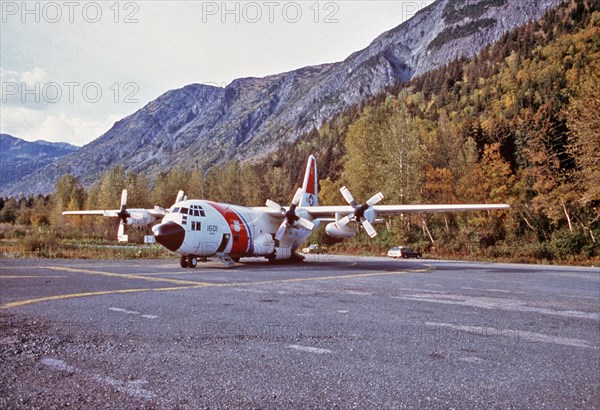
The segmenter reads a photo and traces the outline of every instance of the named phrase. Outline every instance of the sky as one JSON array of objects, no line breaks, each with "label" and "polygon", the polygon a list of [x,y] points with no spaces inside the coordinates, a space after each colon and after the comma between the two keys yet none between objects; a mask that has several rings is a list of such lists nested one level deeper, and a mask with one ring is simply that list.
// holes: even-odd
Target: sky
[{"label": "sky", "polygon": [[167,91],[196,82],[224,87],[237,78],[267,76],[308,66],[341,61],[354,52],[365,48],[380,34],[397,26],[434,1],[429,0],[267,1],[22,1],[1,0],[0,49],[1,99],[0,112],[0,131],[29,141],[44,140],[82,146],[102,135],[117,121],[135,112]]}]

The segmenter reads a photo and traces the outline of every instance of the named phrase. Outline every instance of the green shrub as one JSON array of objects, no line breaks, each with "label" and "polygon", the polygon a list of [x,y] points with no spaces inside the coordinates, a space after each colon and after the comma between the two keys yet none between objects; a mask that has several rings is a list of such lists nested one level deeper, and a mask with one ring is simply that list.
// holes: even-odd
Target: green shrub
[{"label": "green shrub", "polygon": [[563,229],[554,232],[551,238],[550,245],[552,251],[557,258],[566,260],[576,258],[577,256],[590,257],[592,256],[592,248],[588,242],[592,240],[581,230],[577,229],[571,231],[567,229]]}]

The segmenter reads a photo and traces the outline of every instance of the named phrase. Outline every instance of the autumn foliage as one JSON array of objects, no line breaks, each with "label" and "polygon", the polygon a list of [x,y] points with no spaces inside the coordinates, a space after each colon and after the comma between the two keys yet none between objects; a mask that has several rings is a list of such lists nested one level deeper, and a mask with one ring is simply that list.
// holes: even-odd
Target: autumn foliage
[{"label": "autumn foliage", "polygon": [[[600,257],[600,19],[599,2],[588,0],[573,0],[548,13],[543,19],[512,31],[474,57],[457,61],[402,84],[393,85],[386,93],[354,107],[290,145],[282,144],[277,152],[250,163],[228,163],[204,173],[196,169],[173,168],[151,179],[115,168],[87,192],[68,175],[59,181],[55,195],[47,199],[48,223],[56,223],[60,209],[117,207],[121,188],[129,189],[131,206],[170,206],[178,190],[183,188],[189,196],[261,207],[267,198],[286,204],[301,181],[308,154],[317,155],[321,182],[321,205],[344,203],[338,189],[343,185],[350,186],[355,197],[365,200],[378,191],[385,193],[387,203],[511,203],[509,212],[404,216],[387,220],[375,242],[362,235],[344,245],[347,249],[381,252],[394,245],[410,245],[432,255],[487,257],[526,261],[552,260],[584,261]],[[40,201],[32,199],[23,204],[13,199],[2,201],[1,219],[14,221],[22,209],[33,209],[29,223],[40,223]],[[318,231],[315,241],[325,237]]]}]

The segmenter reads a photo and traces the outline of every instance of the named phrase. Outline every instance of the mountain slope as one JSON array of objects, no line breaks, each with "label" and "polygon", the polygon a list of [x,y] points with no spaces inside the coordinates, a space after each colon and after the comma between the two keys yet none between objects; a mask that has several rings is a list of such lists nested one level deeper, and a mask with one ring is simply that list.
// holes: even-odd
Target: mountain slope
[{"label": "mountain slope", "polygon": [[24,178],[40,171],[47,165],[54,161],[78,150],[78,147],[65,143],[53,143],[45,141],[41,141],[29,142],[12,136],[7,134],[0,134],[0,164],[1,168],[0,177],[0,185],[7,184]]},{"label": "mountain slope", "polygon": [[342,62],[306,68],[262,78],[248,78],[235,80],[224,89],[196,84],[166,93],[134,114],[116,123],[107,133],[78,151],[49,166],[46,178],[26,178],[9,186],[0,186],[2,193],[35,192],[47,193],[52,190],[57,176],[67,172],[75,174],[87,185],[92,184],[102,172],[117,164],[153,175],[174,165],[207,167],[228,159],[242,160],[260,156],[277,149],[281,144],[292,142],[349,107],[381,92],[395,83],[405,81],[463,56],[471,56],[512,28],[539,17],[549,8],[559,4],[559,0],[438,0],[410,20],[374,40],[366,49],[356,52]]}]

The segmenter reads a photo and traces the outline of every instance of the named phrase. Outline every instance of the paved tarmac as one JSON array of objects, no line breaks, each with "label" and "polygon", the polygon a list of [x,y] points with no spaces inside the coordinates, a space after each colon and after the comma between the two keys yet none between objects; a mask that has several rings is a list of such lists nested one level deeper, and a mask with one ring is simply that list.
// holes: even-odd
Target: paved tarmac
[{"label": "paved tarmac", "polygon": [[0,408],[319,408],[599,408],[600,399],[600,269],[432,261],[397,261],[384,258],[358,258],[312,255],[302,264],[288,265],[249,260],[230,268],[213,261],[194,269],[181,269],[177,260],[130,261],[0,260]]}]

